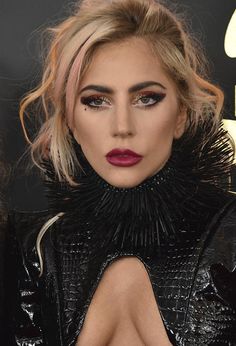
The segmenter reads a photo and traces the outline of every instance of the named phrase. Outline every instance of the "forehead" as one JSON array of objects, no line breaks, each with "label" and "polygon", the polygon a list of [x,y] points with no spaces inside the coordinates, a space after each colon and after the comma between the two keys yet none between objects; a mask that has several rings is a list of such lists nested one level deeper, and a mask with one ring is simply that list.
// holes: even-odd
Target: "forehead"
[{"label": "forehead", "polygon": [[104,65],[108,63],[118,64],[118,63],[126,65],[132,62],[136,61],[136,65],[141,62],[143,65],[151,63],[160,65],[160,61],[157,56],[156,58],[150,48],[149,43],[145,39],[133,37],[134,38],[129,38],[121,41],[103,44],[96,49],[93,55],[92,60],[92,64],[95,59],[96,63],[100,62],[100,66]]},{"label": "forehead", "polygon": [[160,60],[157,55],[154,54],[148,42],[141,38],[130,38],[123,41],[111,43],[106,43],[98,47],[92,57],[91,62],[83,77],[81,84],[81,88],[87,83],[102,83],[111,85],[112,84],[115,88],[121,86],[125,87],[125,86],[129,87],[133,84],[138,83],[142,81],[155,79],[161,83],[173,84],[162,65]]}]

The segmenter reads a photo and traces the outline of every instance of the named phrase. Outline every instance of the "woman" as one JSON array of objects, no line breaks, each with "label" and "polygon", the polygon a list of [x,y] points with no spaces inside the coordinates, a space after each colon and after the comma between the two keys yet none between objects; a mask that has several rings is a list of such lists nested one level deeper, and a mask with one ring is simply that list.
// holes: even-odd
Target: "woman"
[{"label": "woman", "polygon": [[203,64],[192,41],[178,18],[157,1],[146,0],[82,1],[74,14],[51,31],[52,39],[41,85],[23,100],[20,112],[23,128],[28,139],[24,123],[24,115],[30,105],[40,103],[35,116],[45,113],[45,119],[37,137],[31,144],[34,162],[43,170],[49,201],[49,210],[29,214],[15,213],[10,217],[9,268],[10,320],[12,327],[12,345],[75,345],[79,346],[156,345],[236,345],[235,324],[235,248],[235,197],[228,192],[228,181],[233,159],[233,149],[227,134],[221,126],[222,91],[208,81],[203,71]]}]

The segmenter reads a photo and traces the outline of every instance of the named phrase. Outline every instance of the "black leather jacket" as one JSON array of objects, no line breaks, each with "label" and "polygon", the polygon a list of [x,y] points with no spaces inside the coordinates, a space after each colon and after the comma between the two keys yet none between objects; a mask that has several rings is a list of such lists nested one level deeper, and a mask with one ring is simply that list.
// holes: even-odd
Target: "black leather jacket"
[{"label": "black leather jacket", "polygon": [[[133,252],[112,252],[92,264],[82,265],[78,269],[72,258],[65,255],[61,263],[55,243],[55,235],[64,225],[63,217],[52,225],[49,231],[45,234],[43,258],[45,264],[43,276],[39,278],[39,262],[35,247],[36,237],[41,227],[50,217],[48,211],[28,213],[14,213],[10,216],[7,258],[7,309],[10,339],[3,345],[36,346],[36,345],[63,346],[74,345],[82,327],[85,315],[93,295],[106,267],[121,256],[137,256],[146,266],[168,335],[173,345],[204,346],[210,345],[227,346],[236,345],[236,274],[235,270],[236,260],[236,199],[231,197],[212,219],[208,227],[201,237],[188,244],[170,244],[166,246],[163,258],[145,258]],[[78,245],[75,238],[73,246]],[[77,287],[73,288],[76,279]],[[86,257],[86,247],[83,253]]]}]

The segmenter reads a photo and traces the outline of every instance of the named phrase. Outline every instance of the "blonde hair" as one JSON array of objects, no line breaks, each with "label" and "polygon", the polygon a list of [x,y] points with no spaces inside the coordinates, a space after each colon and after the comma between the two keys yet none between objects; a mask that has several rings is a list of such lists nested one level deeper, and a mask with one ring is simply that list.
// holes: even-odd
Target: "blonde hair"
[{"label": "blonde hair", "polygon": [[[189,123],[196,124],[203,117],[211,116],[213,123],[218,124],[223,103],[223,94],[221,90],[209,82],[205,73],[203,59],[199,57],[195,42],[186,31],[184,25],[181,20],[158,1],[152,0],[83,0],[79,5],[74,14],[57,26],[48,30],[50,34],[49,51],[45,63],[45,68],[40,85],[22,100],[20,110],[20,117],[26,138],[31,144],[31,152],[34,163],[40,167],[41,160],[50,156],[59,180],[65,180],[74,185],[73,177],[75,169],[79,164],[76,158],[70,139],[68,126],[72,126],[76,94],[80,81],[88,68],[94,53],[100,47],[105,44],[117,42],[133,37],[143,38],[149,45],[153,53],[161,60],[163,67],[175,83],[177,87],[177,91],[180,102],[187,109]],[[30,115],[29,107],[36,104],[40,106],[40,110],[44,117],[43,123],[37,136],[32,143],[28,137],[24,119],[25,114]],[[36,115],[41,117],[41,113]]]}]

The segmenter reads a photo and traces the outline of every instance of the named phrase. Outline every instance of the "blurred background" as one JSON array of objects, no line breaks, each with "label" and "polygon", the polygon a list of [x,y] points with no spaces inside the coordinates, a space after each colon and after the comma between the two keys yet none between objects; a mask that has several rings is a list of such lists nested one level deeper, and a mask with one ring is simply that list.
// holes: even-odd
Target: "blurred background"
[{"label": "blurred background", "polygon": [[[68,16],[72,10],[74,2],[65,0],[23,0],[19,1],[13,0],[0,0],[0,40],[1,44],[0,55],[0,135],[2,139],[1,146],[5,159],[12,167],[16,167],[7,189],[7,197],[10,207],[22,210],[34,210],[45,209],[47,205],[40,180],[36,169],[26,172],[24,167],[28,159],[26,151],[27,146],[22,132],[18,116],[19,101],[26,92],[37,85],[41,74],[41,63],[42,59],[41,40],[43,30],[49,26],[53,26],[62,19]],[[236,115],[235,107],[236,79],[236,5],[235,0],[174,0],[166,2],[184,13],[193,33],[201,42],[210,62],[211,79],[224,90],[226,95],[224,116],[226,125],[230,132],[234,135]]]}]

